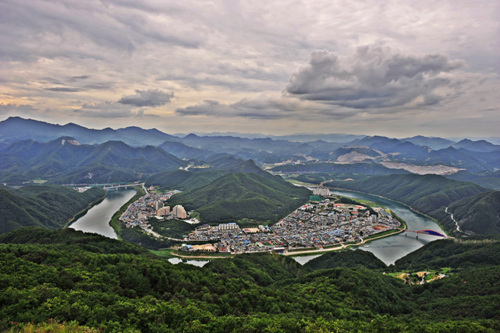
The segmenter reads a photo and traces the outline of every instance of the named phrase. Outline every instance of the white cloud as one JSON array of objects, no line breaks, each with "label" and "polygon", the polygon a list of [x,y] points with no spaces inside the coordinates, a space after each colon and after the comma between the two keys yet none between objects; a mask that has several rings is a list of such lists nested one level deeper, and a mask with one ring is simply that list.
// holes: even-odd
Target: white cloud
[{"label": "white cloud", "polygon": [[[69,121],[79,112],[67,112],[72,101],[79,100],[88,105],[102,105],[97,109],[87,108],[80,111],[82,123],[101,124],[103,115],[116,115],[115,125],[134,123],[140,126],[147,118],[133,118],[148,107],[163,118],[144,126],[168,127],[171,120],[184,121],[183,127],[202,123],[216,130],[227,125],[226,117],[232,117],[233,126],[257,126],[248,130],[258,131],[267,119],[274,124],[280,121],[279,131],[287,129],[291,119],[298,121],[296,131],[300,131],[303,119],[308,119],[310,128],[349,128],[349,117],[370,118],[370,124],[377,126],[393,115],[391,129],[408,121],[407,114],[424,114],[433,119],[454,117],[454,123],[462,122],[478,132],[499,118],[494,112],[488,112],[489,121],[475,110],[498,109],[498,75],[500,71],[499,36],[500,2],[487,0],[401,1],[326,0],[240,1],[211,1],[95,0],[83,1],[18,0],[0,2],[0,70],[0,104],[32,105],[35,110],[51,110],[43,113]],[[363,45],[372,45],[365,53],[351,51]],[[470,113],[483,121],[470,125]],[[455,59],[463,59],[469,66],[459,68],[462,64]],[[489,77],[478,88],[478,78]],[[25,115],[28,110],[10,111]],[[437,136],[443,125],[435,126]],[[289,97],[279,95],[284,88]],[[312,53],[313,63],[306,65]]]}]

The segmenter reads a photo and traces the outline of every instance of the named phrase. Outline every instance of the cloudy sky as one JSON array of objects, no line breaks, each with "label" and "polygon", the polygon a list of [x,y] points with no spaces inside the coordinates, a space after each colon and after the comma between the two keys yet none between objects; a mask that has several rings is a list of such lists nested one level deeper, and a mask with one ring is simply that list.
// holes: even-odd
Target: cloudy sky
[{"label": "cloudy sky", "polygon": [[359,1],[355,0],[216,1],[90,0],[0,0],[0,121],[13,115],[62,124],[71,122],[94,128],[136,126],[159,129],[169,133],[208,132],[236,132],[275,134],[310,133],[346,133],[403,137],[416,135],[485,137],[500,135],[500,2],[488,0]]}]

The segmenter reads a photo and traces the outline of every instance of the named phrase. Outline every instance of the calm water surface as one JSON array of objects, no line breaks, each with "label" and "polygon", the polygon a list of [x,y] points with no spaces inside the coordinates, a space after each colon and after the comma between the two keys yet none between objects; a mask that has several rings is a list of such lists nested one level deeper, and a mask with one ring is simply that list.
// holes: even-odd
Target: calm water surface
[{"label": "calm water surface", "polygon": [[[362,247],[359,249],[371,252],[387,265],[394,264],[394,262],[409,253],[414,251],[428,243],[435,240],[442,239],[441,237],[419,234],[419,239],[416,239],[416,233],[407,232],[407,236],[403,233],[373,241],[368,243],[368,247]],[[417,231],[425,229],[431,229],[443,233],[445,232],[432,220],[420,214],[411,211],[408,207],[390,200],[384,199],[379,197],[361,193],[345,191],[333,191],[332,189],[331,193],[356,199],[367,200],[380,204],[393,211],[400,217],[406,221],[408,226],[408,230],[412,230]],[[317,255],[294,257],[295,260],[302,264],[319,256]]]},{"label": "calm water surface", "polygon": [[[116,234],[109,224],[109,222],[116,211],[135,195],[136,190],[127,190],[123,191],[108,192],[107,197],[99,204],[90,209],[86,214],[68,227],[86,232],[97,233],[113,239],[117,239]],[[441,238],[435,236],[419,234],[419,239],[416,239],[416,234],[412,233],[404,234],[404,233],[388,237],[368,243],[368,247],[361,247],[360,249],[372,252],[387,265],[393,264],[398,259],[430,242]],[[428,218],[412,211],[407,207],[401,204],[375,196],[361,193],[345,191],[330,191],[334,194],[350,197],[356,199],[369,200],[380,204],[393,211],[407,222],[409,230],[418,231],[424,229],[431,229],[439,232],[444,233],[442,229],[434,222]],[[295,260],[302,264],[320,256],[316,254],[315,255],[294,257]],[[187,260],[186,263],[201,267],[210,261],[207,260]],[[175,264],[183,261],[181,259],[173,258],[168,261]]]},{"label": "calm water surface", "polygon": [[124,190],[122,191],[109,191],[105,199],[100,203],[92,208],[83,216],[69,226],[71,228],[85,232],[92,233],[96,233],[110,238],[117,239],[117,235],[113,229],[109,224],[109,222],[116,211],[117,211],[136,194],[136,190]]},{"label": "calm water surface", "polygon": [[190,264],[195,266],[202,267],[211,261],[207,260],[183,260],[179,258],[171,258],[167,260],[172,264],[176,264],[183,263]]}]

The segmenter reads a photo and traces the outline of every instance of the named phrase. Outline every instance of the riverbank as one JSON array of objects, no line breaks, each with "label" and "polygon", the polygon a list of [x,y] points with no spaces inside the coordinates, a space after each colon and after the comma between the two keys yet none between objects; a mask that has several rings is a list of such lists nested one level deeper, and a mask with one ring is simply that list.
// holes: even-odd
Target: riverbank
[{"label": "riverbank", "polygon": [[136,194],[128,201],[123,205],[121,206],[119,210],[114,213],[110,221],[109,220],[109,225],[112,227],[116,234],[119,240],[123,240],[122,235],[122,228],[124,227],[124,223],[120,222],[120,218],[125,211],[127,210],[130,205],[140,198],[146,194],[145,190],[142,186],[138,186],[134,189],[136,189]]},{"label": "riverbank", "polygon": [[92,202],[88,204],[88,206],[79,212],[77,213],[71,218],[68,221],[64,226],[63,228],[67,228],[70,226],[80,218],[84,216],[90,209],[99,204],[106,198],[107,194],[107,191],[103,196]]},{"label": "riverbank", "polygon": [[445,226],[441,224],[438,220],[431,216],[415,209],[409,205],[403,202],[380,195],[367,192],[364,192],[351,189],[347,188],[331,187],[328,188],[335,191],[344,191],[368,195],[380,198],[385,200],[392,201],[406,207],[413,212],[417,214],[419,214],[431,220],[439,226],[448,238],[449,235],[445,228],[447,228]]},{"label": "riverbank", "polygon": [[[369,236],[368,238],[364,239],[360,243],[348,244],[342,244],[339,246],[335,246],[322,248],[318,248],[302,250],[293,250],[282,254],[285,256],[296,256],[316,254],[323,254],[329,252],[347,249],[364,245],[372,241],[392,236],[406,231],[407,227],[405,222],[400,229],[392,230],[381,233],[381,234]],[[232,258],[239,254],[234,254],[221,256],[220,254],[208,255],[210,254],[196,254],[198,255],[181,254],[175,251],[169,251],[169,255],[186,259],[221,259]]]}]

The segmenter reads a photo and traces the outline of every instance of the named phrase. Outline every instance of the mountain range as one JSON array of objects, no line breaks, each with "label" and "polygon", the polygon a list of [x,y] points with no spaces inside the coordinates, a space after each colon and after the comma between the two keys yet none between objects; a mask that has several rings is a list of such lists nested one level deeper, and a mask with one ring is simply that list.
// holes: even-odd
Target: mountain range
[{"label": "mountain range", "polygon": [[44,143],[27,140],[14,143],[0,152],[0,180],[4,182],[23,182],[35,179],[49,180],[53,183],[79,184],[127,181],[134,181],[140,179],[143,174],[150,174],[162,171],[177,169],[187,163],[157,147],[149,146],[137,148],[131,147],[120,141],[110,141],[97,145],[89,145],[83,144],[71,137],[63,137]]},{"label": "mountain range", "polygon": [[[202,136],[191,134],[182,137],[164,133],[155,129],[146,130],[136,127],[129,127],[115,130],[108,128],[101,130],[90,129],[74,124],[56,125],[29,119],[12,117],[0,122],[0,150],[6,150],[11,143],[29,139],[40,142],[47,142],[63,137],[71,137],[83,144],[100,144],[110,141],[121,141],[130,146],[139,147],[150,145],[159,147],[181,159],[203,161],[215,155],[227,154],[246,159],[252,159],[259,164],[269,164],[296,161],[312,164],[320,162],[345,163],[354,158],[356,162],[397,162],[414,165],[431,166],[442,165],[462,169],[469,173],[494,172],[500,168],[500,146],[483,140],[475,141],[466,139],[457,141],[434,137],[417,136],[410,138],[397,139],[380,136],[315,135],[272,137],[242,137],[227,135],[208,135]],[[350,156],[346,149],[351,149]],[[355,149],[359,150],[353,155]]]}]

